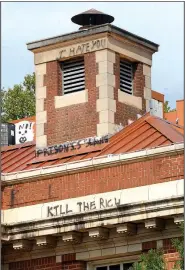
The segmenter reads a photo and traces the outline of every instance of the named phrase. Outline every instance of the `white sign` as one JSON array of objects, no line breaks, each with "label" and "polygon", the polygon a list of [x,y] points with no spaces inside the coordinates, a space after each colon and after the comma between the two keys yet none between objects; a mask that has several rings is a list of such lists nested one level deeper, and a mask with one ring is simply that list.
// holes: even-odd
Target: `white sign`
[{"label": "white sign", "polygon": [[34,140],[34,132],[33,127],[35,123],[33,122],[26,121],[22,121],[15,124],[15,132],[16,136],[15,141],[16,139],[16,144],[19,144],[29,142]]}]

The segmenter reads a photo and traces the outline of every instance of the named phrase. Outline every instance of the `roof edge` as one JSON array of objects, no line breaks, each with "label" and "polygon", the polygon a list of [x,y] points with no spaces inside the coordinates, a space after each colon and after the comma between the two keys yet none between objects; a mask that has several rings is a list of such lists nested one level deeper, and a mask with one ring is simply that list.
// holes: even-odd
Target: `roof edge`
[{"label": "roof edge", "polygon": [[43,39],[27,43],[27,49],[32,51],[32,50],[51,45],[61,42],[67,41],[91,35],[106,32],[114,33],[138,43],[149,48],[150,49],[154,50],[155,52],[159,50],[158,49],[159,45],[153,42],[127,31],[111,24],[103,24],[105,25],[101,25],[93,27],[92,27],[86,30],[80,30],[73,32],[65,34],[59,36],[55,36],[50,38]]},{"label": "roof edge", "polygon": [[31,180],[35,181],[38,177],[46,177],[55,175],[60,174],[66,174],[72,173],[77,171],[86,170],[90,168],[97,168],[109,166],[113,164],[119,163],[130,162],[134,160],[143,159],[149,158],[155,156],[163,156],[170,153],[172,154],[182,152],[184,149],[184,142],[180,142],[171,145],[165,146],[167,145],[154,148],[127,153],[117,154],[110,154],[103,156],[96,157],[83,160],[70,162],[68,163],[49,166],[28,170],[21,171],[17,172],[5,173],[1,175],[2,185],[11,185],[17,183],[21,183],[24,181]]}]

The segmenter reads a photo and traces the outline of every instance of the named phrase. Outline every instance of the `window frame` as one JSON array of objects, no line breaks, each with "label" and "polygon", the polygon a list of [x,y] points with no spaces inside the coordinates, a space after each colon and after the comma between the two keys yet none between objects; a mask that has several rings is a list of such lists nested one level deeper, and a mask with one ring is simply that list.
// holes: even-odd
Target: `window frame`
[{"label": "window frame", "polygon": [[135,261],[136,263],[136,260],[129,260],[125,262],[124,263],[121,259],[121,261],[117,261],[105,264],[99,264],[93,265],[93,270],[97,270],[98,267],[107,267],[107,270],[110,270],[110,266],[115,265],[120,265],[120,270],[124,270],[124,264],[132,263],[132,265]]}]

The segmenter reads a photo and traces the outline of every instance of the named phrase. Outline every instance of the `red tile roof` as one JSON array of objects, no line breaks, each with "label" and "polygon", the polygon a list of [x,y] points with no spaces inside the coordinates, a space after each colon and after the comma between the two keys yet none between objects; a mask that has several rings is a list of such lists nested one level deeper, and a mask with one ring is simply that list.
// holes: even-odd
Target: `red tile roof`
[{"label": "red tile roof", "polygon": [[50,166],[70,162],[101,156],[109,154],[116,154],[136,151],[165,145],[169,145],[175,143],[183,142],[183,128],[177,125],[175,125],[163,119],[147,114],[142,117],[126,127],[122,130],[110,138],[109,142],[102,145],[90,146],[83,146],[78,150],[68,151],[70,152],[56,154],[54,155],[36,158],[35,155],[35,143],[30,143],[13,146],[5,147],[2,148],[2,173],[14,172],[24,170],[28,170],[36,168]]}]

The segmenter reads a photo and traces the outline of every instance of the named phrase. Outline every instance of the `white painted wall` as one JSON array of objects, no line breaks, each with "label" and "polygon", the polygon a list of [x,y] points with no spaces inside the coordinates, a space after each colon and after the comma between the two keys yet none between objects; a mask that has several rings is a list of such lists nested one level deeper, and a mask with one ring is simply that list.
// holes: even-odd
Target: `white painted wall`
[{"label": "white painted wall", "polygon": [[157,117],[163,118],[163,103],[157,100],[153,99],[151,99],[151,107],[150,105],[152,115],[159,116]]}]

